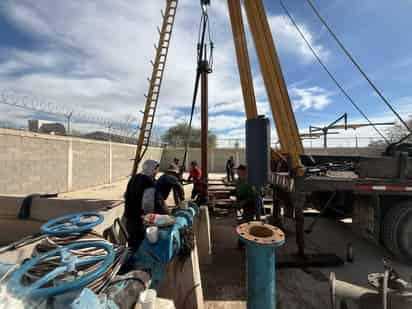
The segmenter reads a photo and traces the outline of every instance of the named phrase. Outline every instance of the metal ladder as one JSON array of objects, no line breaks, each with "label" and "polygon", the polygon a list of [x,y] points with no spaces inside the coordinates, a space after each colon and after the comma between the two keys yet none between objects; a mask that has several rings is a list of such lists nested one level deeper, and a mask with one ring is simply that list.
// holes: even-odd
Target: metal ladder
[{"label": "metal ladder", "polygon": [[165,12],[162,12],[163,19],[162,28],[158,28],[159,36],[159,41],[157,47],[155,44],[156,53],[155,62],[151,61],[153,68],[151,79],[148,78],[149,84],[149,89],[146,96],[146,102],[142,122],[140,127],[139,134],[133,168],[132,175],[137,174],[138,166],[144,156],[148,148],[150,141],[154,119],[158,102],[161,85],[169,48],[171,38],[174,25],[176,12],[178,4],[178,0],[167,0]]}]

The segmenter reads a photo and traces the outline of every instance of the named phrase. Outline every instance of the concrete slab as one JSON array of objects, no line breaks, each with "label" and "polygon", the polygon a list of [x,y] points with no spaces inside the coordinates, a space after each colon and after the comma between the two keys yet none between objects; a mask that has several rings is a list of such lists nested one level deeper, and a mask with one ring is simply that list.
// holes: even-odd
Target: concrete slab
[{"label": "concrete slab", "polygon": [[[368,273],[382,271],[382,258],[388,256],[385,249],[360,237],[351,230],[349,225],[327,219],[320,219],[313,233],[306,236],[307,253],[333,253],[345,260],[347,243],[351,243],[354,249],[354,264],[346,263],[343,267],[331,268],[307,268],[277,269],[276,274],[277,278],[277,308],[288,309],[315,308],[330,308],[329,284],[328,280],[330,272],[335,272],[338,279],[368,287],[367,277]],[[220,308],[245,308],[245,303],[247,299],[244,251],[237,248],[237,236],[235,232],[236,220],[234,215],[222,215],[218,213],[211,218],[213,253],[213,263],[209,265],[201,265],[202,280],[205,300],[205,308],[215,309]],[[276,256],[294,254],[298,251],[295,244],[294,225],[292,221],[287,221],[285,225],[286,229],[286,245],[276,249]],[[412,267],[395,260],[393,266],[407,279],[412,272]],[[307,218],[306,224],[310,224],[312,218]]]}]

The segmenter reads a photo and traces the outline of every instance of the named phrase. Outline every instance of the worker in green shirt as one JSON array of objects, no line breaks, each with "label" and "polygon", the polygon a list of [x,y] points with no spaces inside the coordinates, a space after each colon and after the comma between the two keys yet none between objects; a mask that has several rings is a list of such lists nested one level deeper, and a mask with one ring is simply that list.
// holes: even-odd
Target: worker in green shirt
[{"label": "worker in green shirt", "polygon": [[243,209],[242,219],[242,223],[253,221],[256,213],[256,207],[257,193],[254,187],[247,182],[247,166],[240,164],[237,169],[238,178],[235,182],[236,186],[235,194],[237,201],[237,207]]}]

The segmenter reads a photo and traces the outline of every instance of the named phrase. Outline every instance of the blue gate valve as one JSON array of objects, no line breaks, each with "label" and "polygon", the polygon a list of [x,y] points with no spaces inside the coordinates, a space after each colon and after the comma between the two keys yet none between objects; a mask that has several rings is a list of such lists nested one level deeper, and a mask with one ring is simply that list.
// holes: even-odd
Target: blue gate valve
[{"label": "blue gate valve", "polygon": [[84,213],[72,214],[68,215],[49,220],[48,222],[42,225],[40,229],[43,234],[54,235],[65,235],[75,233],[81,233],[90,230],[104,221],[104,215],[94,212],[82,212]]},{"label": "blue gate valve", "polygon": [[173,258],[177,256],[182,246],[181,242],[180,229],[184,227],[192,227],[194,222],[194,218],[199,212],[199,208],[195,203],[189,202],[187,208],[178,208],[173,210],[172,214],[175,218],[175,223],[173,226],[165,228],[161,228],[166,235],[165,237],[161,238],[154,244],[150,243],[147,239],[144,239],[138,250],[134,255],[133,260],[134,267],[142,269],[149,270],[152,276],[151,288],[156,288],[161,281],[164,275],[166,269],[166,265],[171,262]]},{"label": "blue gate valve", "polygon": [[[24,263],[21,267],[11,273],[10,278],[7,283],[8,290],[17,296],[21,297],[44,298],[65,293],[69,291],[80,290],[106,272],[113,263],[115,258],[115,252],[111,243],[95,241],[96,242],[86,242],[76,243],[63,247],[55,249],[33,258]],[[61,264],[41,278],[29,285],[22,284],[23,276],[39,263],[56,256],[61,256]],[[91,273],[71,281],[59,283],[57,286],[43,287],[65,273],[71,273],[76,272],[76,268],[83,265],[94,264],[101,262],[101,264],[96,270]],[[104,250],[107,254],[99,256],[84,258],[80,258],[70,252],[71,251],[86,248],[95,248]]]}]

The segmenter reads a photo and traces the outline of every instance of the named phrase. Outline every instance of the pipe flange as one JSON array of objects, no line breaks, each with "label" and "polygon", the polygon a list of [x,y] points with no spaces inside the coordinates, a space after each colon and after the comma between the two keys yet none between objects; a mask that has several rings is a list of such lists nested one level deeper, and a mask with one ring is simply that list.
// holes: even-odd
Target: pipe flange
[{"label": "pipe flange", "polygon": [[237,226],[236,230],[238,234],[243,241],[250,242],[260,245],[267,245],[275,247],[283,245],[285,241],[285,235],[283,231],[276,227],[268,224],[263,223],[259,221],[251,221]]}]

